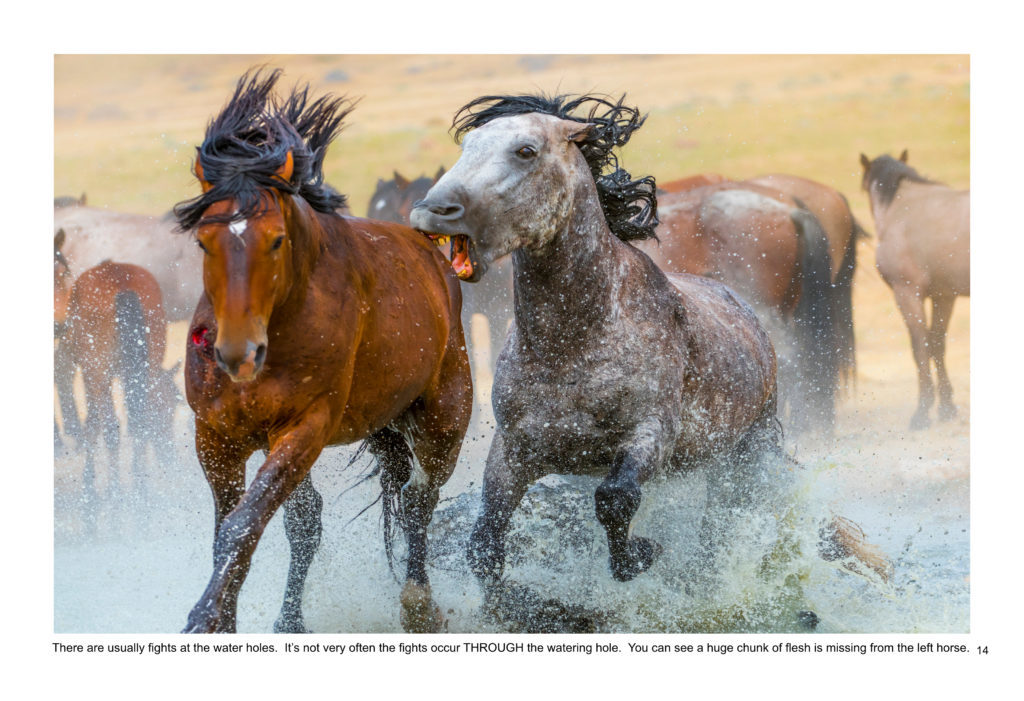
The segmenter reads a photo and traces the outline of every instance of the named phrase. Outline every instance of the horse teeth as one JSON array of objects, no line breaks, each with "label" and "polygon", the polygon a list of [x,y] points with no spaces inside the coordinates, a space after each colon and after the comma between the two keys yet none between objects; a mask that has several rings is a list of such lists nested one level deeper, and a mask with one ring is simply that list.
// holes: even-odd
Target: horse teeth
[{"label": "horse teeth", "polygon": [[440,247],[450,242],[450,236],[440,236],[435,239],[435,244]]}]

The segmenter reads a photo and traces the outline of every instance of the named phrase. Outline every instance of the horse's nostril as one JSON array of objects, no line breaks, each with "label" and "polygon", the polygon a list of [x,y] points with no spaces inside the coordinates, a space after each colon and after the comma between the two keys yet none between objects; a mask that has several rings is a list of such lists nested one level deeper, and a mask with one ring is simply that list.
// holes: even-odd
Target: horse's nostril
[{"label": "horse's nostril", "polygon": [[266,352],[266,344],[261,344],[256,350],[254,358],[255,365],[258,367],[262,366],[265,358]]},{"label": "horse's nostril", "polygon": [[465,208],[461,205],[452,203],[435,203],[431,204],[427,204],[427,209],[436,216],[448,219],[458,219],[462,214]]}]

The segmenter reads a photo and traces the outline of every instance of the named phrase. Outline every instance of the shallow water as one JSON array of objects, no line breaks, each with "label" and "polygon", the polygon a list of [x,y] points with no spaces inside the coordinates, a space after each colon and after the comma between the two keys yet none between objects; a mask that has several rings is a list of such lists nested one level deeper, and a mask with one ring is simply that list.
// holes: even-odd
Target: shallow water
[{"label": "shallow water", "polygon": [[[773,481],[786,487],[763,495],[759,509],[742,511],[716,560],[718,576],[703,576],[692,568],[698,526],[705,503],[705,480],[699,472],[662,478],[648,486],[633,531],[659,541],[665,551],[650,571],[625,584],[611,579],[604,534],[593,515],[594,479],[550,476],[535,484],[516,513],[509,539],[506,594],[488,600],[464,563],[464,545],[479,506],[479,482],[492,427],[479,422],[466,442],[456,475],[443,492],[431,528],[430,576],[435,599],[445,613],[449,633],[545,630],[616,632],[701,632],[944,633],[969,631],[969,488],[966,474],[936,479],[910,479],[898,469],[887,475],[844,461],[850,442],[839,441],[826,458],[811,452],[802,457],[804,468]],[[149,465],[151,499],[146,504],[133,494],[122,467],[123,500],[100,499],[94,532],[87,527],[80,492],[81,458],[61,455],[55,468],[54,625],[56,633],[171,633],[179,630],[211,574],[212,500],[190,447],[188,413],[179,416],[181,442],[161,467]],[[307,625],[316,632],[400,632],[398,601],[400,585],[385,560],[378,508],[351,519],[376,497],[376,484],[353,485],[366,463],[346,468],[353,448],[328,448],[314,469],[313,481],[324,497],[324,534],[305,587],[304,609]],[[281,514],[276,515],[263,536],[239,599],[238,632],[263,633],[271,631],[283,595],[288,555]],[[894,563],[894,577],[889,583],[817,557],[817,532],[822,520],[834,513],[854,520]],[[545,604],[546,622],[522,618],[526,610]],[[262,461],[259,454],[249,462],[250,476]],[[807,626],[808,610],[816,617],[817,627]],[[112,486],[101,471],[100,489]]]}]

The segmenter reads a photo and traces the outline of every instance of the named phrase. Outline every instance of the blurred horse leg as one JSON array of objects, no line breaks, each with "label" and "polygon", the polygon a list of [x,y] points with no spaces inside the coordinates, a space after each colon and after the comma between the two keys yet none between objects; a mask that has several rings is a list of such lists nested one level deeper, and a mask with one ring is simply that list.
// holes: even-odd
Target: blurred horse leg
[{"label": "blurred horse leg", "polygon": [[946,339],[948,327],[956,297],[954,294],[932,294],[932,312],[931,327],[929,331],[929,349],[936,368],[939,399],[938,415],[940,420],[949,420],[957,417],[957,410],[952,400],[953,389],[948,374],[945,361]]},{"label": "blurred horse leg", "polygon": [[911,420],[910,429],[923,429],[930,425],[929,411],[934,401],[934,390],[930,370],[930,362],[931,354],[928,347],[929,333],[925,318],[924,304],[921,289],[916,286],[903,284],[892,286],[898,307],[909,332],[913,356],[917,369],[919,389],[919,399],[917,409]]}]

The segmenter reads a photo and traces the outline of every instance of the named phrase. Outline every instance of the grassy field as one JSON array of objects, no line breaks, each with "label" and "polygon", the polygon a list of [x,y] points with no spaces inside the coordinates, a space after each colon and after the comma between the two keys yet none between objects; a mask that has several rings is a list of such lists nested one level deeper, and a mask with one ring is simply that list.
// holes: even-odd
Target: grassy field
[{"label": "grassy field", "polygon": [[624,152],[625,166],[633,172],[668,179],[708,170],[744,178],[766,170],[798,173],[838,187],[863,211],[864,198],[858,196],[860,151],[872,156],[909,147],[912,162],[930,176],[964,188],[969,184],[969,58],[962,56],[570,56],[252,56],[68,55],[55,58],[55,193],[88,193],[90,204],[141,213],[161,213],[196,190],[188,168],[207,121],[224,104],[238,76],[251,65],[265,64],[285,68],[284,85],[309,81],[316,91],[348,95],[361,101],[325,163],[329,181],[351,197],[354,212],[362,215],[377,179],[397,169],[411,177],[453,163],[459,152],[446,132],[455,109],[480,94],[536,91],[624,93],[651,116]]}]

